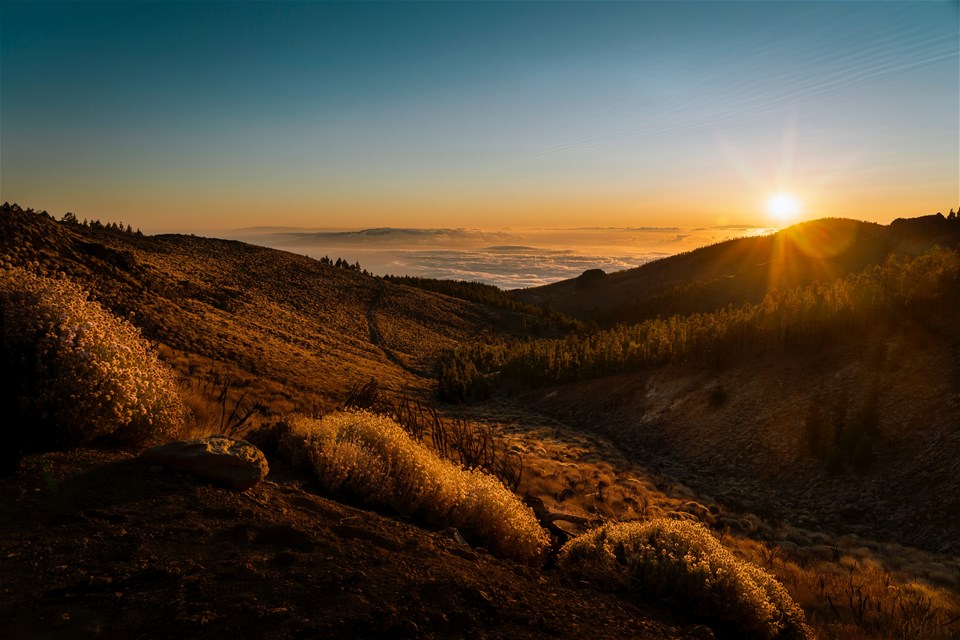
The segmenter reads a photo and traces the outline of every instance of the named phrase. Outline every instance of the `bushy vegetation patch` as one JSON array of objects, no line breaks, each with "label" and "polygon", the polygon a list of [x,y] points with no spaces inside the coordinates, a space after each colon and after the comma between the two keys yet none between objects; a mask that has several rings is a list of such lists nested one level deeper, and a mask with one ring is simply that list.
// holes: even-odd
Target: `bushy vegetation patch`
[{"label": "bushy vegetation patch", "polygon": [[507,440],[495,433],[489,425],[477,423],[460,418],[443,418],[435,406],[405,397],[394,401],[382,390],[376,378],[372,378],[367,383],[351,386],[340,406],[345,409],[359,409],[389,417],[405,430],[417,443],[426,443],[441,457],[454,462],[463,467],[481,470],[496,477],[513,492],[517,491],[523,475],[523,459]]},{"label": "bushy vegetation patch", "polygon": [[11,448],[42,448],[83,443],[102,436],[112,436],[129,443],[140,443],[177,432],[183,426],[184,412],[173,377],[132,324],[113,315],[88,298],[86,292],[70,280],[37,275],[21,267],[0,267],[0,367],[2,371],[2,411],[15,418],[9,437],[18,444]]},{"label": "bushy vegetation patch", "polygon": [[960,636],[957,626],[960,621],[960,563],[945,561],[944,556],[890,543],[873,543],[857,537],[834,538],[832,546],[807,545],[786,549],[780,546],[740,537],[724,537],[725,546],[739,558],[762,567],[790,588],[791,595],[806,613],[807,619],[823,640],[874,640],[893,638],[900,640],[957,640]]},{"label": "bushy vegetation patch", "polygon": [[418,443],[392,419],[361,411],[343,411],[317,419],[295,416],[288,420],[290,432],[279,447],[296,462],[306,463],[315,473],[326,491],[349,496],[371,505],[387,507],[433,525],[457,527],[467,540],[485,546],[498,556],[530,562],[540,560],[550,541],[530,509],[494,477],[479,470],[467,470],[439,457],[436,453]]},{"label": "bushy vegetation patch", "polygon": [[559,565],[571,573],[606,586],[621,586],[639,594],[656,597],[722,628],[728,628],[738,637],[768,640],[804,639],[814,637],[804,621],[804,614],[775,579],[755,565],[739,560],[701,525],[681,520],[655,519],[649,521],[603,525],[570,541],[561,550]]}]

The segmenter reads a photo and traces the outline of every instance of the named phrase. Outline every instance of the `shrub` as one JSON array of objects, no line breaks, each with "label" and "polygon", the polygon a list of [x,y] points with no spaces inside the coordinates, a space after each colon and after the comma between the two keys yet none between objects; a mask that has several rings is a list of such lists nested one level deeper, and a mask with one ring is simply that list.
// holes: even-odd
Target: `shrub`
[{"label": "shrub", "polygon": [[374,377],[367,382],[350,387],[340,407],[347,409],[360,409],[390,417],[418,443],[423,443],[426,436],[434,451],[442,457],[468,468],[478,468],[498,479],[512,491],[517,491],[523,475],[523,459],[504,438],[498,436],[490,426],[470,422],[461,418],[443,419],[435,407],[409,398],[402,398],[394,404],[381,390],[379,383]]},{"label": "shrub", "polygon": [[342,411],[317,420],[299,416],[289,418],[289,433],[279,447],[295,462],[305,463],[313,469],[325,490],[350,496],[371,505],[387,507],[419,519],[431,525],[457,527],[467,540],[486,546],[498,556],[531,562],[539,561],[549,543],[548,537],[529,508],[495,478],[476,469],[466,471],[413,440],[394,420],[362,411]]},{"label": "shrub", "polygon": [[87,299],[87,294],[76,284],[64,278],[51,278],[34,274],[20,267],[0,268],[0,365],[3,371],[3,410],[16,417],[14,432],[7,435],[27,450],[88,442],[101,436],[113,436],[126,443],[140,443],[178,431],[183,423],[183,406],[170,371],[162,364],[135,327]]},{"label": "shrub", "polygon": [[603,525],[568,542],[560,552],[559,565],[571,573],[604,585],[625,587],[648,596],[656,596],[705,620],[731,629],[737,637],[771,640],[800,639],[814,637],[805,623],[803,613],[777,581],[755,565],[739,560],[720,544],[702,525],[680,520],[656,519],[650,521]]}]

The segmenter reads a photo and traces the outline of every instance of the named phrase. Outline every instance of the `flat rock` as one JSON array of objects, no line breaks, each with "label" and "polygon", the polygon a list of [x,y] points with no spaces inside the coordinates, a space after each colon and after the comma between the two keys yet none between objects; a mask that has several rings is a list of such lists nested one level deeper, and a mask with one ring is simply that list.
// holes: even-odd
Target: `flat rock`
[{"label": "flat rock", "polygon": [[242,491],[255,485],[265,477],[269,470],[267,460],[261,451],[249,443],[223,436],[212,436],[203,439],[172,442],[149,449],[142,453],[141,457],[145,462],[188,473],[211,481],[224,486]]}]

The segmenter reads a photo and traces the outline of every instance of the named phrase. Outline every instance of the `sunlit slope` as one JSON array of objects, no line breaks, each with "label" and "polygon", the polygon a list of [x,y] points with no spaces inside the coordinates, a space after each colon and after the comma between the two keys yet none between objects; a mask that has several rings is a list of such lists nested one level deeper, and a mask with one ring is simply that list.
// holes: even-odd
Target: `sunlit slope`
[{"label": "sunlit slope", "polygon": [[757,513],[771,521],[782,520],[806,528],[909,544],[937,552],[956,553],[960,547],[960,387],[960,341],[915,325],[885,337],[853,335],[844,343],[787,358],[772,354],[745,358],[718,369],[711,366],[670,367],[525,391],[523,402],[536,402],[539,409],[607,436],[634,458],[735,509]]},{"label": "sunlit slope", "polygon": [[605,275],[589,272],[578,278],[535,288],[513,292],[518,299],[532,304],[545,304],[583,320],[595,320],[603,324],[618,322],[635,322],[654,317],[712,311],[731,304],[738,306],[745,302],[760,302],[770,290],[802,286],[818,280],[831,280],[882,262],[890,255],[915,255],[936,244],[953,248],[960,240],[960,225],[939,215],[899,220],[887,226],[844,219],[824,219],[798,224],[772,235],[731,240],[649,263],[637,268]]},{"label": "sunlit slope", "polygon": [[493,312],[473,303],[383,281],[353,270],[335,267],[299,255],[236,242],[182,235],[140,236],[65,224],[36,213],[5,208],[0,216],[0,255],[13,264],[37,263],[46,273],[64,273],[77,281],[116,314],[132,319],[175,367],[197,379],[214,370],[250,383],[259,399],[279,408],[337,397],[347,386],[376,377],[389,388],[432,389],[433,362],[438,351],[500,326],[520,325],[514,314]]}]

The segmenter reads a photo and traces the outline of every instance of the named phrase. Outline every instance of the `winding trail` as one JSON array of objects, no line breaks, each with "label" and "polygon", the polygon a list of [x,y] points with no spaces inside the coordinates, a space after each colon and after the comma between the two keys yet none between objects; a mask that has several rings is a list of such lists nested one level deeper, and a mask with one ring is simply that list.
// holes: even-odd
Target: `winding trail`
[{"label": "winding trail", "polygon": [[376,313],[377,309],[387,292],[386,283],[377,278],[378,289],[369,306],[367,312],[367,318],[370,342],[381,350],[389,361],[411,374],[423,379],[430,378],[431,376],[410,366],[387,346],[377,326],[376,319]]}]

